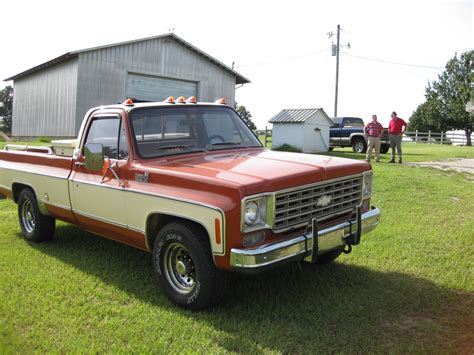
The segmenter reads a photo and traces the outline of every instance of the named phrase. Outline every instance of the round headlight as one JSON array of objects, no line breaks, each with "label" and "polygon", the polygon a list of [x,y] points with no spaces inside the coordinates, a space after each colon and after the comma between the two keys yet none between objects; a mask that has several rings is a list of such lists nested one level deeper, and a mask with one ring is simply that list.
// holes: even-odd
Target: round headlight
[{"label": "round headlight", "polygon": [[252,201],[252,202],[247,203],[245,206],[244,216],[244,220],[246,225],[252,225],[257,221],[258,217],[259,208],[257,203]]}]

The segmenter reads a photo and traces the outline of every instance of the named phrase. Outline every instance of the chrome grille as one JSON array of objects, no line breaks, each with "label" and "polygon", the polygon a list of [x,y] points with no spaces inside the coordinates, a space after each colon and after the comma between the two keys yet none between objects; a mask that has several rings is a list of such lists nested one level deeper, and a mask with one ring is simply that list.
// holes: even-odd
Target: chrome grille
[{"label": "chrome grille", "polygon": [[[274,230],[280,230],[289,227],[304,224],[315,218],[321,221],[351,210],[356,206],[360,204],[361,199],[362,179],[361,175],[350,178],[331,182],[323,183],[308,187],[275,194],[275,217]],[[321,206],[322,202],[327,201],[330,196],[330,201],[327,205]]]}]

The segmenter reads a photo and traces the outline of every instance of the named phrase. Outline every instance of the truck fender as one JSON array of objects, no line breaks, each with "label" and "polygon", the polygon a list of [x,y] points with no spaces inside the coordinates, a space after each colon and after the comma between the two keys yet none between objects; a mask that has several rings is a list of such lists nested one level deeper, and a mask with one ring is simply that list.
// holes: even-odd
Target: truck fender
[{"label": "truck fender", "polygon": [[350,136],[349,135],[351,145],[352,145],[353,139],[357,137],[362,137],[365,141],[367,144],[367,135],[363,134],[364,133],[360,133],[354,132],[356,133],[351,133]]},{"label": "truck fender", "polygon": [[49,216],[50,214],[45,204],[42,202],[34,188],[30,185],[26,183],[20,182],[14,182],[12,185],[12,197],[14,202],[18,204],[18,199],[21,191],[25,188],[28,188],[34,193],[38,203],[39,210],[41,214]]},{"label": "truck fender", "polygon": [[[208,236],[212,251],[212,244],[211,237],[212,233],[209,231],[210,226],[207,226],[200,221],[189,216],[186,216],[174,214],[159,212],[152,212],[147,216],[146,223],[146,228],[145,232],[146,242],[149,252],[153,250],[154,241],[157,235],[161,228],[172,222],[177,222],[181,221],[193,224],[195,227],[201,230]],[[226,242],[222,239],[222,243]],[[213,258],[215,253],[213,250]],[[222,236],[224,239],[226,237]],[[224,252],[225,254],[225,247]]]}]

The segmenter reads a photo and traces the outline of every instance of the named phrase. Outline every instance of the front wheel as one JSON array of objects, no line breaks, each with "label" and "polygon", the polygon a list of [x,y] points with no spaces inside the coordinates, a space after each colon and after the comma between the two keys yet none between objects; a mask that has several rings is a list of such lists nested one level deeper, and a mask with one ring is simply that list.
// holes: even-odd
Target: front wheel
[{"label": "front wheel", "polygon": [[192,224],[184,222],[172,222],[161,229],[155,241],[153,251],[153,263],[158,282],[168,298],[178,306],[194,310],[201,310],[219,302],[224,293],[226,282],[226,276],[223,271],[218,270],[214,264],[207,234]]},{"label": "front wheel", "polygon": [[36,197],[32,190],[27,187],[20,192],[18,200],[18,212],[19,222],[22,232],[23,237],[27,240],[33,242],[40,242],[52,239],[54,237],[55,229],[55,219],[49,216],[43,215],[40,213]]},{"label": "front wheel", "polygon": [[354,152],[359,153],[365,153],[367,149],[367,145],[364,138],[360,137],[358,137],[354,139],[352,143],[352,148]]}]

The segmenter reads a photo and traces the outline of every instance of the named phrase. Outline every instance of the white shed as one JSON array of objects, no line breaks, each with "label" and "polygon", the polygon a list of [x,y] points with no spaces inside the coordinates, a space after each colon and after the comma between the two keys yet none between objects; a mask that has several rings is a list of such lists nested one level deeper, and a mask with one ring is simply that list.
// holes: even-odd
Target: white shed
[{"label": "white shed", "polygon": [[333,122],[322,108],[312,108],[310,109],[284,109],[272,118],[269,122],[273,124],[272,137],[272,146],[275,148],[284,144],[288,144],[300,148],[305,153],[309,153],[324,152],[328,151],[329,143],[329,132]]}]

